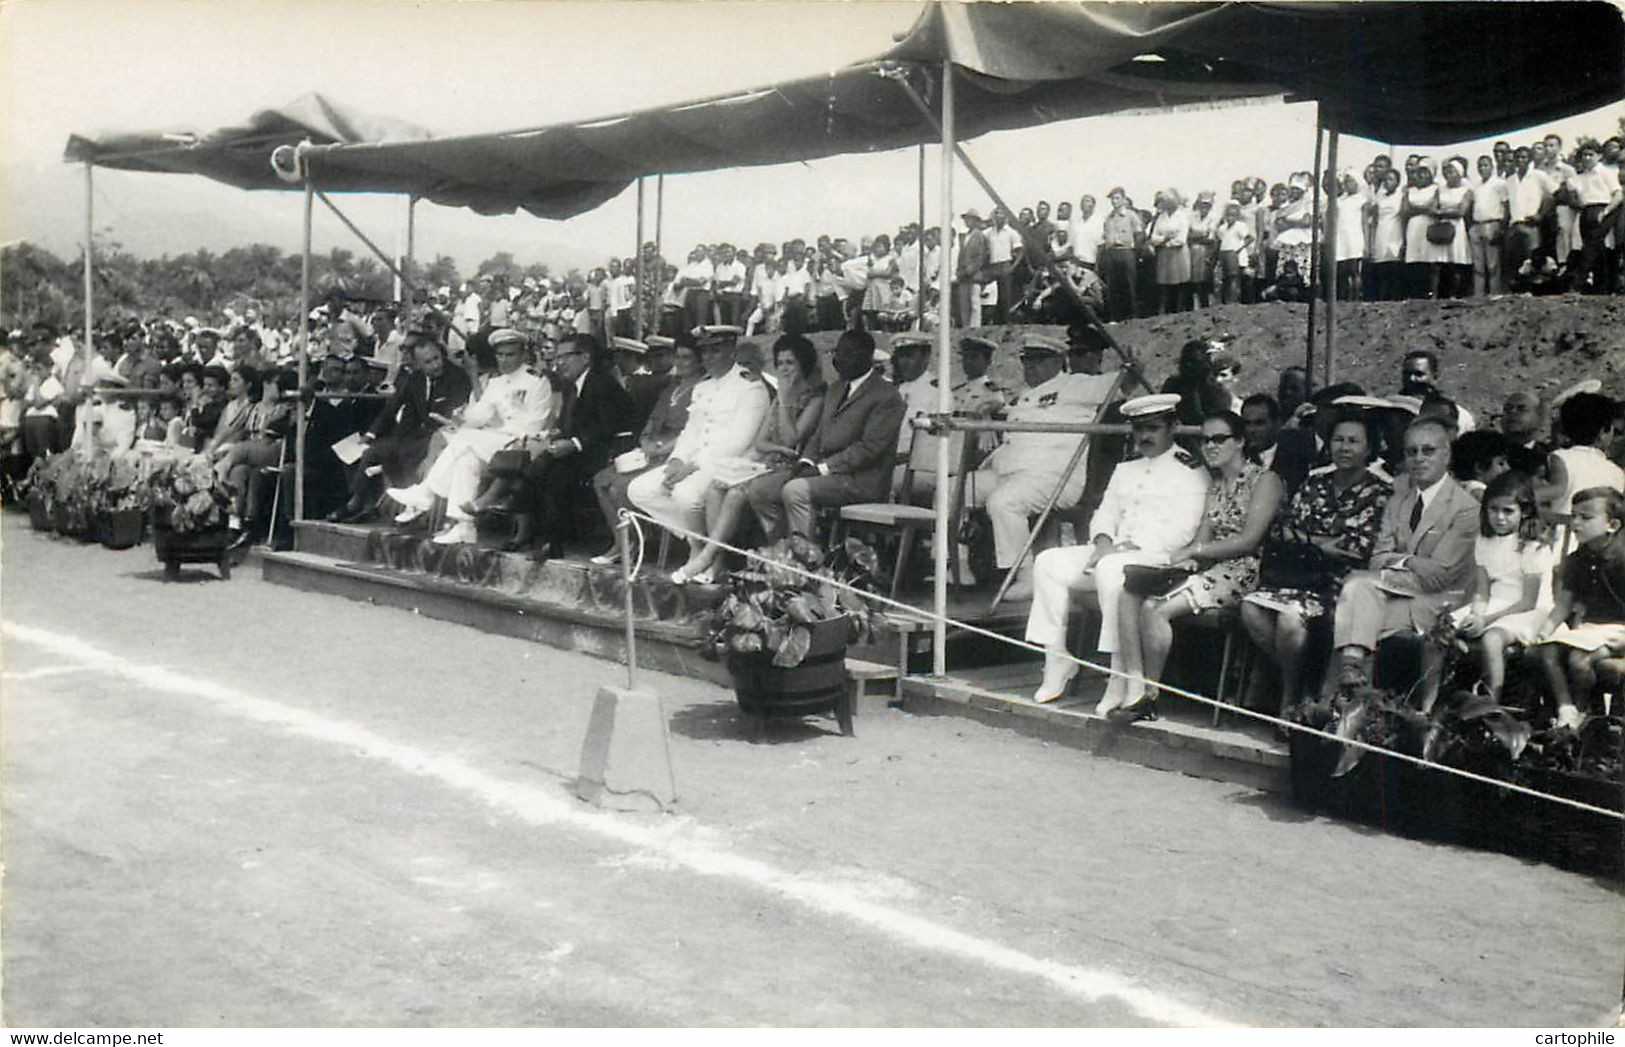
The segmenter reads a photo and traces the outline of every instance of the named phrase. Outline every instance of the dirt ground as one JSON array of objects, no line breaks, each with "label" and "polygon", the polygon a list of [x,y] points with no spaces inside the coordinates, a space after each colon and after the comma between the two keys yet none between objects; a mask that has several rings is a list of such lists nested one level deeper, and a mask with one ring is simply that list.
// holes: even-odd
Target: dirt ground
[{"label": "dirt ground", "polygon": [[[34,534],[11,513],[4,519],[4,1018],[12,1025],[616,1025],[1143,1025],[1171,1012],[1114,989],[1089,996],[1109,976],[1218,1020],[1262,1025],[1591,1025],[1617,1016],[1625,910],[1619,886],[1498,855],[1414,842],[1304,814],[1240,787],[1117,763],[967,721],[886,712],[862,715],[851,740],[818,719],[747,742],[727,690],[699,681],[645,673],[667,704],[681,813],[612,815],[613,824],[735,863],[764,863],[778,880],[923,924],[908,942],[889,923],[832,914],[722,873],[698,875],[665,850],[593,836],[567,820],[536,825],[456,784],[483,774],[512,796],[544,795],[565,803],[596,687],[624,682],[621,666],[385,609],[265,584],[246,567],[225,583],[200,570],[165,585],[147,547],[120,554]],[[190,690],[138,684],[74,653],[81,642],[126,663],[195,680]],[[391,763],[351,741],[360,728],[401,748]],[[1095,971],[1078,992],[1059,989],[1050,964]],[[986,956],[953,951],[951,934],[994,946]]]},{"label": "dirt ground", "polygon": [[[1376,395],[1397,392],[1401,358],[1413,348],[1433,349],[1441,359],[1441,389],[1470,409],[1478,420],[1493,423],[1508,392],[1529,388],[1547,398],[1584,378],[1599,378],[1610,396],[1625,397],[1625,296],[1569,296],[1539,298],[1510,296],[1497,299],[1340,304],[1336,338],[1336,380],[1355,382]],[[1308,305],[1289,303],[1223,306],[1109,325],[1115,338],[1140,356],[1148,376],[1156,386],[1173,373],[1180,347],[1191,338],[1228,335],[1242,364],[1241,391],[1273,393],[1279,368],[1304,362]],[[1061,336],[1062,328],[989,327],[972,330],[1001,344],[993,371],[1005,386],[1020,387],[1020,368],[1014,353],[1023,331],[1036,329]],[[1318,384],[1323,366],[1325,308],[1317,305],[1316,380]],[[823,348],[833,345],[835,334],[821,332],[814,340]]]}]

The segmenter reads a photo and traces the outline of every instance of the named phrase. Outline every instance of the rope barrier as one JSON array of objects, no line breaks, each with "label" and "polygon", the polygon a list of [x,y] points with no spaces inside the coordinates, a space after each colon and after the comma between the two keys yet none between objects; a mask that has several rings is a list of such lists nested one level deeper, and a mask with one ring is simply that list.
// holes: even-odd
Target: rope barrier
[{"label": "rope barrier", "polygon": [[[1311,737],[1316,737],[1462,778],[1544,800],[1625,823],[1625,811],[1612,810],[1434,762],[1351,738],[1345,738],[1282,718],[1218,700],[1195,692],[1095,663],[1067,651],[1065,657],[1077,665],[1107,676],[1115,676],[1196,702]],[[889,606],[913,617],[934,623],[939,621],[968,634],[977,635],[1038,654],[1050,653],[1036,644],[877,594],[865,591],[792,564],[769,561],[757,553],[658,520],[635,509],[621,509],[622,515],[635,521],[641,519],[683,538],[706,542],[721,550],[855,593],[870,603]]]}]

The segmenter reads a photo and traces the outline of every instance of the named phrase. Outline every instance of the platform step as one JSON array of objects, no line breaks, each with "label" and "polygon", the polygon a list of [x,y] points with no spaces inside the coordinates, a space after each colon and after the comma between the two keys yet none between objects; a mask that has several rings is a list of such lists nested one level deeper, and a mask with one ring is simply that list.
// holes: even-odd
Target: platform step
[{"label": "platform step", "polygon": [[[409,610],[425,616],[625,663],[624,587],[614,572],[563,562],[528,566],[553,576],[539,584],[513,585],[513,592],[434,573],[407,571],[384,564],[347,560],[302,550],[261,554],[262,576],[269,582]],[[661,593],[659,582],[633,589],[638,666],[728,684],[726,666],[700,657],[702,608],[688,602],[693,595]],[[573,594],[574,599],[539,597],[536,593]]]}]

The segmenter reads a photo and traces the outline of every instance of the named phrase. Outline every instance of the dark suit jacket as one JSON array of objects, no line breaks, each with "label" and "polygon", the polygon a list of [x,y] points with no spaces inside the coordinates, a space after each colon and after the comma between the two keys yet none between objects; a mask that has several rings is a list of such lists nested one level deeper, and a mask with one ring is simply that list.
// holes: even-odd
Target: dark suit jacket
[{"label": "dark suit jacket", "polygon": [[[1474,568],[1473,549],[1479,530],[1480,504],[1454,478],[1447,475],[1414,530],[1408,524],[1418,494],[1407,476],[1399,479],[1387,504],[1368,568],[1374,572],[1388,567],[1388,578],[1415,590],[1419,595],[1412,603],[1412,619],[1420,628],[1430,627],[1440,608],[1460,602],[1460,593],[1470,584]],[[1395,568],[1403,557],[1407,563],[1422,559],[1444,568],[1446,576],[1441,584],[1427,586],[1403,567]]]},{"label": "dark suit jacket", "polygon": [[1282,480],[1289,498],[1305,480],[1318,455],[1314,434],[1310,431],[1292,427],[1282,428],[1278,436],[1275,454],[1271,468]]},{"label": "dark suit jacket", "polygon": [[660,398],[662,392],[675,381],[675,376],[668,372],[664,374],[634,374],[626,377],[626,386],[633,408],[632,414],[628,428],[635,432],[642,431]]},{"label": "dark suit jacket", "polygon": [[563,383],[565,398],[561,407],[559,429],[562,438],[577,440],[581,448],[578,466],[595,471],[608,463],[617,435],[626,432],[636,432],[632,428],[634,409],[632,398],[609,369],[590,369],[578,395],[573,381]]},{"label": "dark suit jacket", "polygon": [[831,475],[848,475],[865,498],[882,500],[890,484],[895,462],[898,438],[905,414],[905,405],[895,386],[874,370],[851,397],[842,403],[850,384],[847,380],[835,381],[826,392],[821,419],[804,452],[807,458],[827,466]]},{"label": "dark suit jacket", "polygon": [[440,428],[440,423],[429,416],[434,413],[449,417],[455,410],[467,404],[472,394],[471,380],[463,369],[448,364],[431,384],[421,372],[411,372],[402,376],[400,384],[368,430],[378,437],[393,435],[402,439],[425,438]]}]

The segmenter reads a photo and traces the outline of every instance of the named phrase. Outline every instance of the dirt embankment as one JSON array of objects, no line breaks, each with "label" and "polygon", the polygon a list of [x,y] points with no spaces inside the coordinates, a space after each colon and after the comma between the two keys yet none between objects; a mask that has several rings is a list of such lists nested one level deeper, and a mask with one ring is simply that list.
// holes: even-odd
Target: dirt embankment
[{"label": "dirt embankment", "polygon": [[[1528,388],[1547,398],[1583,378],[1599,378],[1608,394],[1625,398],[1625,296],[1559,297],[1340,304],[1335,349],[1337,381],[1355,381],[1370,392],[1384,395],[1397,391],[1401,358],[1411,349],[1432,349],[1441,360],[1441,389],[1470,409],[1480,420],[1492,423],[1509,391]],[[1158,385],[1171,374],[1181,345],[1192,338],[1228,335],[1242,364],[1241,389],[1273,393],[1279,368],[1304,362],[1308,305],[1272,303],[1225,306],[1110,325],[1114,337],[1139,355],[1152,382]],[[1006,385],[1021,386],[1016,347],[1024,331],[1039,330],[1063,336],[1061,328],[989,327],[972,330],[1001,344],[994,365],[994,375]],[[1316,382],[1323,368],[1325,309],[1317,305]],[[823,351],[834,345],[834,333],[821,333],[814,338]]]}]

